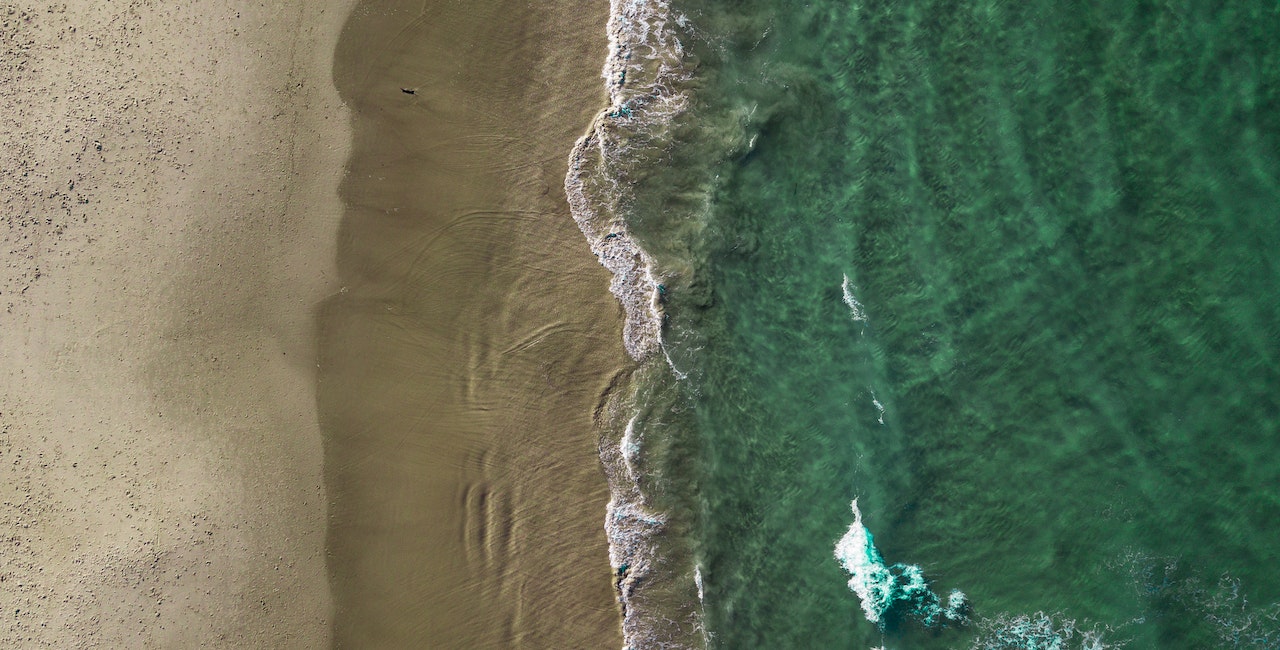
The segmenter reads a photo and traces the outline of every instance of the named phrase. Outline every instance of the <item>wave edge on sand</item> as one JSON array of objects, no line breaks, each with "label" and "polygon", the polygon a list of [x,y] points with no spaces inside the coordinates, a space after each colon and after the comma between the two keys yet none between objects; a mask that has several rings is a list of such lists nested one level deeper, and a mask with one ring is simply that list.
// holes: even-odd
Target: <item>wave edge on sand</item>
[{"label": "wave edge on sand", "polygon": [[576,144],[569,158],[565,188],[572,216],[601,265],[612,273],[610,288],[624,310],[623,343],[628,353],[640,366],[631,375],[632,389],[611,399],[599,452],[611,490],[605,523],[626,649],[706,647],[699,611],[681,607],[678,616],[660,605],[663,593],[682,592],[679,578],[691,571],[671,566],[674,559],[659,552],[660,539],[669,524],[667,515],[653,505],[643,486],[644,427],[638,421],[637,385],[645,383],[644,373],[665,373],[670,360],[662,340],[666,287],[653,259],[630,230],[625,215],[633,193],[628,174],[645,163],[633,154],[660,149],[670,143],[669,125],[689,108],[690,96],[683,87],[691,75],[684,62],[684,51],[673,26],[684,20],[673,15],[668,0],[611,0],[608,27],[609,50],[602,72],[609,101]]}]

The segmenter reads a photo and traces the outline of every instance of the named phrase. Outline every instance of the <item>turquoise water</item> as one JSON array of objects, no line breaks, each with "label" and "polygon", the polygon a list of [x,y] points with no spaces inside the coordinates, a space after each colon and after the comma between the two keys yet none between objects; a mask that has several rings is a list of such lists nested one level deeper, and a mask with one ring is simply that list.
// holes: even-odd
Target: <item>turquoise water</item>
[{"label": "turquoise water", "polygon": [[[666,340],[673,364],[688,377],[666,389],[680,394],[682,455],[665,498],[688,508],[690,551],[703,579],[703,622],[715,648],[1038,648],[1119,647],[1142,648],[1280,648],[1280,67],[1280,6],[1269,2],[781,2],[684,0],[672,8],[689,19],[681,37],[694,70],[693,102],[660,171],[639,184],[633,228],[668,271]],[[853,521],[854,498],[885,562],[918,566],[940,599],[956,588],[968,596],[967,622],[925,622],[904,607],[888,610],[881,627],[870,622],[833,550]]]}]

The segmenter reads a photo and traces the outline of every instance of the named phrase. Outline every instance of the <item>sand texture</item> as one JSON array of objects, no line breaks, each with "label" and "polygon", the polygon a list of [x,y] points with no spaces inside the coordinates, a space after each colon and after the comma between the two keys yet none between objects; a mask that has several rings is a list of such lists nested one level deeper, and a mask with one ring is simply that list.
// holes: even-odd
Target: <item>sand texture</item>
[{"label": "sand texture", "polygon": [[552,4],[489,0],[461,2],[361,1],[344,31],[336,57],[335,81],[355,115],[355,141],[341,193],[345,206],[338,251],[340,291],[322,310],[320,400],[331,523],[329,538],[337,646],[353,648],[618,648],[621,641],[603,524],[608,493],[598,455],[598,431],[592,418],[612,385],[627,372],[620,307],[608,291],[610,275],[595,259],[571,217],[563,189],[569,152],[606,101],[599,73],[606,48],[607,3],[574,0]]},{"label": "sand texture", "polygon": [[350,5],[344,0],[256,3],[207,0],[184,2],[78,0],[0,5],[0,215],[0,645],[5,648],[322,647],[329,641],[330,600],[324,557],[325,513],[321,443],[315,401],[314,306],[336,289],[333,254],[340,209],[336,190],[350,143],[349,118],[332,84],[332,54]]}]

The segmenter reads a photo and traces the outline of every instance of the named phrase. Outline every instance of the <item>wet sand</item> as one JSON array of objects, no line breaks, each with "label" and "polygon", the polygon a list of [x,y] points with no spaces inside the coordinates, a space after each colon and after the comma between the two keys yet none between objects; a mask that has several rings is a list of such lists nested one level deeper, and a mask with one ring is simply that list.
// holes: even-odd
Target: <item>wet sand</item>
[{"label": "wet sand", "polygon": [[318,648],[329,644],[331,607],[324,552],[325,516],[321,439],[315,399],[315,306],[337,289],[334,253],[341,206],[336,192],[350,141],[348,114],[332,84],[332,55],[351,3],[341,0],[252,3],[212,0],[186,2],[70,0],[57,3],[0,3],[0,219],[0,612],[0,648]]},{"label": "wet sand", "polygon": [[604,55],[607,3],[576,1],[544,6],[501,0],[462,2],[361,1],[343,31],[335,62],[335,82],[354,115],[355,139],[341,191],[344,206],[338,249],[339,290],[320,310],[319,407],[324,438],[324,475],[330,503],[327,543],[338,648],[620,647],[621,641],[603,527],[607,488],[598,457],[594,415],[611,383],[628,368],[621,342],[621,310],[607,290],[609,274],[596,262],[570,216],[563,189],[568,153],[605,100],[599,72]]}]

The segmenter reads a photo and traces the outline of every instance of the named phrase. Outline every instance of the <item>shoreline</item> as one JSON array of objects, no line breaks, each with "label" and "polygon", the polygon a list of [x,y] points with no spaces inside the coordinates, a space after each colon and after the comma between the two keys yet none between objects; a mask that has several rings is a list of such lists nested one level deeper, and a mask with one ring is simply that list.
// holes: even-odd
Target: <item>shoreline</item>
[{"label": "shoreline", "polygon": [[444,3],[384,3],[357,7],[339,45],[333,77],[354,114],[355,141],[341,192],[345,205],[338,256],[340,290],[321,307],[319,401],[325,437],[325,480],[331,499],[328,550],[337,646],[450,647],[621,647],[619,615],[612,595],[604,519],[608,490],[599,463],[595,414],[630,365],[622,344],[620,307],[604,290],[609,276],[592,258],[573,222],[564,192],[565,156],[604,101],[598,66],[606,50],[606,10],[585,3],[548,10],[500,0],[458,7]]},{"label": "shoreline", "polygon": [[289,3],[262,9],[216,0],[176,8],[137,2],[106,4],[79,0],[46,10],[10,11],[0,63],[12,81],[0,94],[6,120],[3,174],[5,269],[0,287],[0,420],[4,505],[0,512],[14,549],[2,571],[8,587],[0,597],[14,618],[0,632],[5,647],[322,647],[329,642],[330,601],[323,548],[325,519],[320,434],[314,398],[314,305],[334,290],[332,262],[340,205],[334,192],[350,140],[345,110],[332,86],[330,56],[351,2]]},{"label": "shoreline", "polygon": [[667,213],[670,205],[650,202],[652,166],[668,164],[663,158],[678,137],[672,128],[690,108],[692,71],[686,67],[684,48],[677,29],[687,18],[672,15],[668,0],[633,2],[611,0],[608,24],[608,54],[600,72],[608,100],[570,153],[564,184],[575,222],[600,264],[611,272],[610,291],[623,309],[625,319],[620,333],[627,352],[637,364],[600,409],[601,442],[600,455],[611,493],[605,522],[616,597],[621,605],[625,648],[697,648],[711,645],[703,624],[703,585],[701,568],[686,536],[692,522],[689,512],[669,512],[668,491],[655,485],[659,468],[670,466],[671,442],[658,431],[678,403],[676,383],[686,378],[671,357],[664,341],[667,293],[673,282],[681,292],[693,279],[695,269],[685,251],[660,257],[647,250],[633,231],[632,218],[668,219],[643,212],[646,208]]}]

